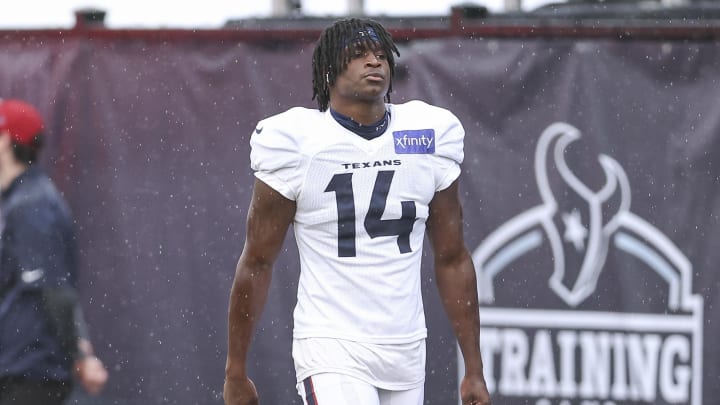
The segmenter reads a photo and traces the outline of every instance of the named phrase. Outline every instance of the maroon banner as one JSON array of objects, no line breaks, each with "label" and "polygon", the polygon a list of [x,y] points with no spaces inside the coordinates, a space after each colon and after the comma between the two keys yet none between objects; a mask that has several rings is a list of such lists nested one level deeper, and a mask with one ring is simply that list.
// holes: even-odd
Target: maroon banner
[{"label": "maroon banner", "polygon": [[[480,283],[482,347],[489,385],[497,404],[577,405],[711,403],[720,395],[715,380],[720,373],[720,354],[712,343],[718,334],[717,296],[720,229],[720,127],[715,106],[720,89],[720,50],[714,41],[446,38],[402,43],[393,102],[419,98],[454,111],[468,131],[461,187],[466,221],[466,242],[473,255]],[[252,177],[249,167],[249,135],[258,120],[296,105],[311,107],[310,43],[257,43],[211,40],[171,41],[108,36],[0,39],[0,98],[20,97],[37,105],[48,123],[48,145],[41,162],[67,197],[77,219],[82,258],[81,281],[83,302],[97,351],[110,368],[110,385],[99,401],[110,404],[221,404],[227,334],[227,299],[236,261],[242,248]],[[265,404],[298,404],[290,348],[298,268],[297,254],[291,234],[274,271],[269,299],[253,344],[250,370]],[[429,329],[426,404],[457,403],[458,366],[455,342],[434,285],[430,259],[425,262],[423,287]]]}]

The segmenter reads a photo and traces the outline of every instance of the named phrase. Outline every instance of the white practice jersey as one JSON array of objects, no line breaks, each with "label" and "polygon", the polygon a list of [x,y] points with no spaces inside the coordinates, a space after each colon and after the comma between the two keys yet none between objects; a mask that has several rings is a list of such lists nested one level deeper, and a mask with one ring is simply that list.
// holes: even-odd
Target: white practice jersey
[{"label": "white practice jersey", "polygon": [[427,337],[421,292],[420,265],[428,206],[435,193],[448,187],[459,176],[463,153],[464,131],[458,119],[450,111],[417,101],[387,106],[391,116],[388,128],[383,135],[369,141],[342,127],[329,113],[298,107],[268,118],[259,123],[251,139],[251,164],[257,178],[297,204],[294,227],[301,265],[297,305],[294,312],[294,338],[326,337],[381,344],[408,343]]}]

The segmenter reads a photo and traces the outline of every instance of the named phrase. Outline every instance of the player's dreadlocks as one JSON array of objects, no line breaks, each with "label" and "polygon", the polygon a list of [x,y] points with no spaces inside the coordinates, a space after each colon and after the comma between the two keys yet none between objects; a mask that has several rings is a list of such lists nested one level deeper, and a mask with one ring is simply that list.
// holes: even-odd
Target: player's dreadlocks
[{"label": "player's dreadlocks", "polygon": [[399,56],[399,52],[390,35],[381,24],[369,19],[362,19],[352,18],[340,20],[324,30],[315,47],[312,60],[313,76],[313,99],[317,99],[319,110],[323,111],[327,110],[329,102],[329,89],[334,83],[339,74],[343,72],[350,60],[353,46],[362,46],[368,49],[381,49],[386,55],[390,70],[390,83],[385,101],[390,102],[390,94],[392,90],[392,81],[395,69],[395,62],[393,53]]}]

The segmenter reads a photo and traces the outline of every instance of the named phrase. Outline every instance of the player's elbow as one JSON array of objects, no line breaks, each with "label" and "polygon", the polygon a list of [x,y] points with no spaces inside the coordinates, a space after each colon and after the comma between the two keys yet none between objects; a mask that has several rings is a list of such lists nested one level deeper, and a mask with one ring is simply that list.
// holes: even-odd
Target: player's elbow
[{"label": "player's elbow", "polygon": [[465,268],[469,266],[472,267],[472,260],[470,255],[466,248],[456,246],[448,249],[439,249],[434,252],[435,266],[438,269],[444,268],[459,269]]},{"label": "player's elbow", "polygon": [[265,276],[270,274],[273,266],[274,260],[266,256],[266,255],[243,252],[237,264],[235,277],[244,279]]}]

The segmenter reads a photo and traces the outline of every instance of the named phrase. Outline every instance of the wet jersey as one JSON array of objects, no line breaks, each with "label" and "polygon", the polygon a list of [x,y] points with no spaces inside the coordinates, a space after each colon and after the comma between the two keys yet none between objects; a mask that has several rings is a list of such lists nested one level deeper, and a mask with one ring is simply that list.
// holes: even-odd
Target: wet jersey
[{"label": "wet jersey", "polygon": [[428,206],[435,193],[448,187],[459,176],[463,153],[464,131],[458,119],[450,111],[418,101],[402,104],[387,104],[391,119],[387,130],[379,137],[367,140],[344,128],[327,112],[297,107],[260,121],[251,139],[251,165],[257,178],[296,204],[294,231],[300,258],[300,273],[297,304],[294,311],[294,338],[325,337],[380,344],[407,343],[427,337],[421,293],[420,265]]}]

